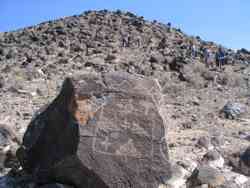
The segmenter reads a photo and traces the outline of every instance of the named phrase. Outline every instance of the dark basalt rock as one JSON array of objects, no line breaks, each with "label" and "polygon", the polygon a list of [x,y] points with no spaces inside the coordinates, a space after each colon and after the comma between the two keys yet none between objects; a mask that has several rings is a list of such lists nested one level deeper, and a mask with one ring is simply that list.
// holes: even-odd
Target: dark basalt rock
[{"label": "dark basalt rock", "polygon": [[66,185],[60,184],[48,184],[46,185],[40,186],[37,188],[72,188],[74,187]]},{"label": "dark basalt rock", "polygon": [[248,176],[250,175],[250,147],[249,147],[240,155],[239,166],[239,171],[244,174]]},{"label": "dark basalt rock", "polygon": [[[29,173],[33,175],[35,183],[39,185],[43,185],[56,182],[72,185],[78,188],[82,188],[87,186],[94,187],[107,187],[103,181],[99,179],[97,175],[82,164],[76,155],[77,149],[79,142],[79,127],[76,120],[73,115],[76,108],[76,104],[74,98],[74,89],[70,79],[66,79],[63,85],[62,90],[58,97],[42,112],[35,118],[33,120],[28,127],[23,139],[23,144],[17,152],[17,155],[23,168]],[[95,182],[89,182],[94,178]],[[59,163],[61,167],[57,167]]]},{"label": "dark basalt rock", "polygon": [[83,93],[79,92],[81,96],[87,96],[91,94],[86,103],[89,109],[97,109],[91,110],[89,116],[94,116],[85,123],[81,123],[80,130],[80,142],[78,152],[79,157],[85,165],[90,167],[101,176],[106,183],[111,187],[158,187],[161,182],[162,177],[169,175],[169,169],[168,158],[165,139],[165,135],[164,122],[160,114],[160,106],[159,101],[161,96],[157,85],[154,81],[140,77],[133,76],[126,74],[113,73],[105,74],[102,77],[98,76],[91,77],[91,75],[81,79],[86,81],[78,86]]},{"label": "dark basalt rock", "polygon": [[224,113],[225,118],[229,119],[232,118],[230,119],[235,119],[246,112],[246,108],[243,104],[237,103],[228,102],[223,108],[221,111],[221,113]]},{"label": "dark basalt rock", "polygon": [[167,146],[165,140],[165,125],[164,120],[161,115],[161,108],[160,103],[161,97],[158,84],[153,80],[142,77],[129,75],[124,73],[106,73],[108,74],[86,75],[79,76],[73,79],[66,79],[59,95],[48,107],[34,118],[28,127],[23,139],[23,146],[18,150],[17,155],[24,169],[35,177],[35,182],[39,184],[60,183],[68,185],[72,185],[78,188],[82,188],[87,186],[95,188],[115,187],[157,188],[165,177],[170,175]]}]

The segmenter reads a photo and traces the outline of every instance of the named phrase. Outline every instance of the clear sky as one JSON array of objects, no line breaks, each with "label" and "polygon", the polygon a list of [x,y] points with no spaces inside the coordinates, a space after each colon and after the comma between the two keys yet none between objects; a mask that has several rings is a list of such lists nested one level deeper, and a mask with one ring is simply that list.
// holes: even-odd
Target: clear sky
[{"label": "clear sky", "polygon": [[176,27],[180,28],[186,33],[192,35],[200,35],[204,40],[214,41],[234,49],[242,48],[246,48],[250,50],[250,0],[0,0],[0,32],[14,30],[39,23],[45,21],[71,15],[79,14],[86,10],[99,10],[103,9],[114,10],[119,9],[133,12],[150,20],[158,20],[165,23],[170,22]]}]

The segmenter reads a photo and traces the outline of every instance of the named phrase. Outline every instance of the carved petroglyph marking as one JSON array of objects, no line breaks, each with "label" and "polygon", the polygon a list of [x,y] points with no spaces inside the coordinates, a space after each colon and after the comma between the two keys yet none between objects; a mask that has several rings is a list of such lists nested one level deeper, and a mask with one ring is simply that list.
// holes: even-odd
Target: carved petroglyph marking
[{"label": "carved petroglyph marking", "polygon": [[128,142],[120,146],[118,150],[116,150],[115,154],[118,155],[126,156],[141,157],[141,152],[140,154],[134,145],[133,140],[131,139],[129,139]]},{"label": "carved petroglyph marking", "polygon": [[131,131],[135,134],[142,135],[147,137],[151,137],[144,128],[143,128],[138,124],[134,122],[132,122],[132,124]]},{"label": "carved petroglyph marking", "polygon": [[106,152],[107,152],[109,147],[110,147],[111,143],[110,141],[109,143],[109,138],[110,137],[106,136],[104,142],[103,140],[100,144],[104,146]]},{"label": "carved petroglyph marking", "polygon": [[[120,101],[116,106],[117,109],[113,109],[112,118],[109,113],[108,115],[105,109],[110,107],[106,106],[101,106],[99,112],[98,119],[100,120],[95,128],[95,137],[93,137],[93,151],[99,153],[110,155],[117,155],[127,157],[137,157],[139,158],[144,155],[138,151],[134,145],[133,138],[127,135],[135,136],[136,135],[144,137],[144,136],[148,137],[149,141],[153,139],[153,133],[152,126],[145,120],[146,126],[148,123],[148,126],[144,127],[145,126],[138,123],[141,121],[140,118],[144,118],[140,116],[136,116],[133,113],[134,108],[138,109],[138,106],[142,106],[139,102],[137,105],[139,105],[135,107],[132,100],[126,100],[124,101]],[[142,116],[148,115],[150,110],[150,103],[145,103],[144,106],[140,108],[140,112]],[[118,128],[112,126],[112,129],[104,133],[102,131],[99,127],[105,127],[109,128],[114,124]],[[118,127],[122,128],[123,132],[116,132],[116,129],[120,130]],[[120,143],[120,138],[122,138],[125,140]],[[126,115],[120,118],[121,113]],[[153,145],[151,149],[149,145],[150,150],[153,150]]]},{"label": "carved petroglyph marking", "polygon": [[[107,155],[115,155],[123,157],[133,157],[144,158],[145,151],[139,149],[141,148],[135,148],[138,143],[134,143],[134,138],[147,137],[148,145],[147,151],[151,151],[148,157],[154,157],[155,147],[155,141],[159,135],[158,132],[154,132],[153,128],[157,122],[151,122],[151,119],[155,118],[154,110],[153,108],[155,104],[158,108],[159,98],[157,91],[157,86],[155,85],[144,91],[153,99],[147,98],[143,98],[143,93],[141,98],[133,98],[133,93],[130,99],[120,93],[126,93],[129,91],[122,91],[123,87],[127,88],[126,85],[133,86],[134,84],[127,81],[119,81],[112,85],[115,90],[119,89],[119,95],[111,94],[107,98],[107,96],[98,97],[93,95],[85,98],[83,97],[78,97],[77,100],[78,109],[75,114],[80,124],[85,125],[92,119],[96,119],[96,124],[93,131],[92,150],[95,152]],[[116,104],[108,103],[113,100],[116,100]],[[160,152],[164,153],[164,148]],[[108,100],[110,96],[112,100]]]},{"label": "carved petroglyph marking", "polygon": [[123,86],[127,85],[125,84],[130,85],[129,81],[127,80],[121,80],[121,82],[117,82],[112,84],[112,89],[119,88],[120,89],[125,87]]}]

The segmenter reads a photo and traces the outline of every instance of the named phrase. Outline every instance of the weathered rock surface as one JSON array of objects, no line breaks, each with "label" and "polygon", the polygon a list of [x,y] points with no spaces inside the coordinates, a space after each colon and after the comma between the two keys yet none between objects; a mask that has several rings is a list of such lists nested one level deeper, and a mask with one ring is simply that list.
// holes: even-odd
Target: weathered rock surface
[{"label": "weathered rock surface", "polygon": [[[173,27],[169,29],[167,25],[156,21],[151,22],[128,12],[112,12],[104,10],[102,11],[89,11],[77,16],[73,16],[47,22],[34,26],[11,32],[0,33],[0,124],[8,125],[18,136],[22,137],[33,115],[39,108],[53,99],[61,85],[62,80],[73,75],[85,73],[93,73],[121,71],[131,74],[140,74],[159,81],[164,95],[163,108],[167,112],[163,113],[168,125],[168,143],[170,143],[169,154],[172,162],[190,159],[197,164],[209,150],[213,149],[218,151],[225,159],[238,149],[249,147],[250,117],[249,99],[250,73],[249,63],[250,59],[249,52],[244,49],[236,51],[225,48],[228,55],[228,64],[221,70],[217,68],[207,68],[204,63],[203,54],[205,48],[209,48],[214,54],[219,46],[212,42],[203,41],[198,37],[192,37]],[[219,112],[229,101],[246,106],[246,112],[243,117],[237,115],[234,121],[221,117]],[[8,159],[8,165],[4,164],[0,173],[5,174],[16,165],[13,153],[14,146],[9,142],[0,150],[2,159]],[[245,181],[248,177],[241,175],[229,175],[224,187],[228,188],[229,183],[233,187],[236,183],[238,187],[245,187]],[[80,123],[85,125],[90,116],[96,116],[83,108],[78,116]],[[183,182],[187,180],[177,173],[166,179]],[[195,44],[197,51],[197,56],[193,58],[190,48],[190,44]],[[232,169],[240,173],[239,156],[237,161]],[[131,40],[124,46],[122,40],[129,36]],[[222,169],[231,172],[226,161]],[[57,156],[52,156],[53,160],[48,160],[49,164],[57,160]],[[104,151],[103,145],[99,144],[98,150]],[[213,160],[214,166],[218,166],[217,160]],[[77,161],[69,158],[66,160]],[[45,147],[40,150],[46,151]]]},{"label": "weathered rock surface", "polygon": [[3,174],[6,168],[15,168],[18,164],[18,162],[15,156],[16,148],[17,150],[19,143],[20,145],[20,140],[11,127],[4,124],[0,124],[0,170]]},{"label": "weathered rock surface", "polygon": [[198,168],[194,171],[194,172],[192,176],[189,181],[190,181],[190,183],[189,187],[193,187],[201,185],[206,184],[211,187],[217,187],[222,186],[225,182],[226,181],[225,178],[222,173],[221,173],[217,170],[213,168],[206,166],[202,166]]},{"label": "weathered rock surface", "polygon": [[37,187],[40,188],[74,188],[71,186],[60,184],[55,184],[57,183],[53,184],[49,184]]},{"label": "weathered rock surface", "polygon": [[59,183],[72,184],[78,188],[82,188],[86,186],[95,187],[118,187],[155,188],[159,186],[163,181],[170,174],[167,147],[165,139],[165,129],[166,125],[161,115],[162,111],[161,106],[161,95],[159,86],[156,81],[142,77],[116,72],[117,73],[97,74],[93,75],[89,74],[76,77],[73,81],[66,79],[59,95],[47,108],[34,118],[28,127],[23,140],[23,145],[17,153],[23,166],[27,171],[35,176],[38,183],[43,184],[55,181]]},{"label": "weathered rock surface", "polygon": [[16,186],[15,179],[7,176],[3,176],[5,177],[1,177],[0,180],[0,188],[16,188]]},{"label": "weathered rock surface", "polygon": [[205,165],[206,164],[211,167],[216,168],[223,168],[224,164],[224,160],[222,156],[221,157],[220,153],[215,150],[211,150],[209,151],[203,156],[202,161]]},{"label": "weathered rock surface", "polygon": [[33,182],[26,182],[18,181],[18,179],[10,176],[5,176],[0,178],[0,188],[75,188],[72,186],[61,184],[55,183],[51,184],[41,185],[42,186],[37,185]]},{"label": "weathered rock surface", "polygon": [[229,102],[223,107],[222,111],[227,119],[228,118],[234,119],[238,117],[244,113],[246,112],[246,107],[243,105],[239,103],[235,103]]},{"label": "weathered rock surface", "polygon": [[239,170],[244,174],[248,176],[250,176],[250,147],[249,147],[240,155],[239,164]]}]

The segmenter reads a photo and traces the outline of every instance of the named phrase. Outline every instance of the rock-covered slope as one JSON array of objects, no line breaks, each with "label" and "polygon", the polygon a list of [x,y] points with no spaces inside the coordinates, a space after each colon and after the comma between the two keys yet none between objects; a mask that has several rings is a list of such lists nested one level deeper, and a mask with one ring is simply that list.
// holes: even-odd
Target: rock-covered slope
[{"label": "rock-covered slope", "polygon": [[[222,168],[223,174],[230,166],[239,171],[240,167],[236,164],[232,165],[234,157],[238,160],[237,153],[249,145],[250,128],[249,113],[249,98],[250,94],[249,85],[250,68],[248,64],[250,60],[250,54],[245,48],[236,52],[226,49],[229,59],[229,64],[224,66],[222,70],[215,68],[207,68],[203,61],[203,49],[208,48],[215,52],[219,46],[215,43],[203,41],[198,37],[188,36],[179,29],[173,28],[169,29],[167,25],[155,21],[150,22],[131,13],[104,11],[88,11],[81,15],[63,18],[58,20],[46,22],[35,26],[14,31],[0,34],[0,123],[15,130],[17,135],[8,138],[10,144],[2,144],[1,155],[6,157],[8,153],[14,153],[17,145],[33,115],[41,107],[53,99],[65,77],[85,73],[124,71],[130,74],[138,74],[158,80],[161,87],[161,92],[164,96],[165,117],[168,127],[168,135],[169,151],[172,162],[183,163],[190,160],[198,165],[208,150],[213,149],[218,150],[227,163]],[[225,119],[221,110],[228,102],[239,103],[246,107],[244,116],[235,120]],[[193,43],[197,48],[197,57],[192,57],[190,47]],[[201,168],[200,172],[211,173],[208,169]],[[192,182],[192,187],[196,186],[197,182]],[[223,181],[225,185],[231,179]],[[8,165],[2,168],[7,171]]]},{"label": "rock-covered slope", "polygon": [[[42,23],[33,27],[21,29],[17,31],[4,33],[0,34],[0,63],[17,64],[27,67],[30,64],[37,67],[42,67],[51,64],[62,64],[59,69],[68,68],[75,70],[85,69],[87,67],[94,70],[99,71],[124,70],[133,73],[143,74],[147,76],[152,75],[157,75],[159,71],[163,71],[167,69],[166,64],[171,62],[172,58],[183,58],[183,61],[187,62],[191,61],[190,45],[195,43],[198,53],[198,57],[202,58],[204,48],[210,48],[215,52],[219,46],[211,42],[206,42],[197,37],[188,36],[179,29],[172,28],[169,32],[169,27],[165,24],[159,23],[155,21],[151,22],[144,20],[143,17],[138,17],[131,13],[99,11],[90,11],[78,16],[68,17],[53,21]],[[250,59],[249,52],[243,49],[235,53],[231,50],[227,48],[227,52],[234,61],[234,63],[247,63]],[[126,49],[121,48],[124,40],[129,35],[129,43]],[[159,66],[153,66],[155,62]],[[56,69],[51,65],[50,69]],[[67,67],[68,63],[71,66]]]}]

